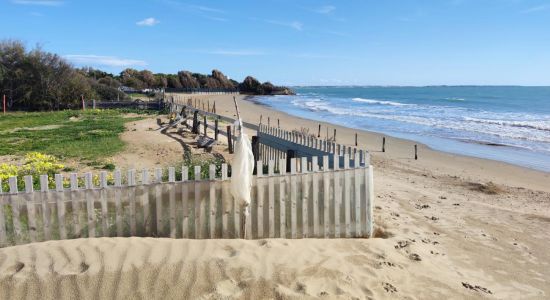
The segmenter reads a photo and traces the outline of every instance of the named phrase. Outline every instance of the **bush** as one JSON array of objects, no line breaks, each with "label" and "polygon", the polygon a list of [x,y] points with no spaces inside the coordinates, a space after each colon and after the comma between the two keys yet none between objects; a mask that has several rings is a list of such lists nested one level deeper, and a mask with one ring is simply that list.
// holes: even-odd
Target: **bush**
[{"label": "bush", "polygon": [[22,191],[25,187],[24,182],[24,176],[30,175],[33,176],[33,186],[39,189],[40,175],[48,175],[49,181],[49,185],[52,186],[55,184],[55,180],[54,175],[60,172],[64,169],[64,165],[60,163],[54,156],[44,154],[37,152],[28,152],[25,157],[24,163],[20,166],[11,164],[0,164],[0,179],[2,182],[2,190],[7,191],[9,190],[9,186],[8,181],[10,177],[17,177],[18,181],[18,189]]}]

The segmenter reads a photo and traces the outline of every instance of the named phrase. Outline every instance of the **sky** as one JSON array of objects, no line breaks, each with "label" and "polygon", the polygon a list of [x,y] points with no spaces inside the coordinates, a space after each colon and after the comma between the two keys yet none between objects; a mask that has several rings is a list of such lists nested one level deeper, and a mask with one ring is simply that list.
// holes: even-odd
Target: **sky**
[{"label": "sky", "polygon": [[180,70],[205,73],[217,68],[231,78],[240,81],[248,75],[282,85],[550,85],[550,0],[347,0],[343,1],[295,0],[230,1],[128,0],[0,0],[0,39],[20,39],[30,48],[40,45],[44,50],[59,54],[78,66],[90,66],[117,74],[125,68],[148,69],[156,73],[175,73]]}]

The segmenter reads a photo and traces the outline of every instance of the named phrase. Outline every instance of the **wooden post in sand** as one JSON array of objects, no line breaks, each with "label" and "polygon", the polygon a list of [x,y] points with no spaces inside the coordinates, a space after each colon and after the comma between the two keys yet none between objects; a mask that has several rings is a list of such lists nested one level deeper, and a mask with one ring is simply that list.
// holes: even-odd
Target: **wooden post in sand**
[{"label": "wooden post in sand", "polygon": [[199,133],[198,126],[198,111],[196,110],[195,109],[193,117],[192,132],[193,134],[197,134]]},{"label": "wooden post in sand", "polygon": [[229,153],[232,154],[233,154],[233,148],[232,137],[231,126],[229,125],[227,125],[227,133],[228,145]]},{"label": "wooden post in sand", "polygon": [[383,137],[382,144],[382,152],[385,152],[385,147],[386,139],[387,138]]},{"label": "wooden post in sand", "polygon": [[334,129],[334,133],[333,138],[334,142],[336,142],[336,129]]},{"label": "wooden post in sand", "polygon": [[216,104],[215,100],[213,104],[212,111],[214,113],[216,113]]},{"label": "wooden post in sand", "polygon": [[208,129],[207,122],[207,116],[205,115],[203,116],[204,124],[203,122],[204,128],[204,136],[207,137],[207,127]]},{"label": "wooden post in sand", "polygon": [[418,158],[417,151],[417,146],[415,143],[414,148],[415,156],[415,160],[419,159]]},{"label": "wooden post in sand", "polygon": [[219,119],[215,119],[215,123],[214,138],[217,142],[218,139],[219,129]]},{"label": "wooden post in sand", "polygon": [[355,134],[355,145],[357,148],[358,144],[358,136],[356,132]]},{"label": "wooden post in sand", "polygon": [[319,124],[318,129],[318,133],[317,137],[320,138],[321,124]]},{"label": "wooden post in sand", "polygon": [[277,119],[278,128],[280,128],[280,119]]}]

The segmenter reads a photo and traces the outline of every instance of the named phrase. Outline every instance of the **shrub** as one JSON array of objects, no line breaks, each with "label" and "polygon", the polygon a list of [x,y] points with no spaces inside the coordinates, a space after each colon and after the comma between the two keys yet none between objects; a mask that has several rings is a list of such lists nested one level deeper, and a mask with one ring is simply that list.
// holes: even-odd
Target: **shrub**
[{"label": "shrub", "polygon": [[64,165],[60,163],[54,156],[40,153],[38,152],[30,152],[25,155],[24,163],[20,166],[11,164],[0,164],[0,178],[2,182],[2,189],[8,192],[9,188],[8,181],[10,177],[17,177],[18,181],[18,188],[23,191],[24,187],[24,176],[30,175],[33,176],[33,186],[38,189],[39,185],[40,175],[48,175],[49,181],[49,185],[51,186],[55,184],[55,180],[54,175],[60,172],[64,169]]}]

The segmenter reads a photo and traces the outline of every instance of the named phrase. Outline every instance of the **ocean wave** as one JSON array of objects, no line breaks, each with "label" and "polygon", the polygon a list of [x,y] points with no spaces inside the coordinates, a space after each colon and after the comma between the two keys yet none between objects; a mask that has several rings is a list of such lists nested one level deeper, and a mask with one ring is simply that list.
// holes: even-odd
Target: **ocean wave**
[{"label": "ocean wave", "polygon": [[463,98],[453,97],[448,97],[450,98],[446,98],[444,99],[448,101],[452,101],[463,102],[467,100]]},{"label": "ocean wave", "polygon": [[544,131],[550,131],[550,120],[544,121],[521,121],[505,120],[483,119],[476,118],[470,117],[464,117],[464,120],[471,122],[486,124],[498,125],[503,126],[516,127],[532,129]]},{"label": "ocean wave", "polygon": [[352,101],[365,103],[374,104],[384,105],[399,106],[410,106],[413,104],[407,104],[398,102],[390,101],[376,100],[372,99],[358,98],[353,98]]},{"label": "ocean wave", "polygon": [[[421,134],[425,134],[428,127],[442,131],[431,134],[446,136],[454,132],[469,139],[486,141],[513,146],[535,146],[530,143],[544,143],[543,145],[550,143],[550,118],[542,118],[532,115],[508,114],[493,113],[493,119],[483,111],[474,112],[470,111],[466,112],[459,108],[451,107],[431,107],[423,105],[406,104],[402,103],[361,98],[353,98],[354,101],[384,105],[388,108],[361,107],[344,105],[345,101],[334,101],[330,99],[307,97],[293,98],[291,102],[294,107],[316,113],[326,113],[346,119],[351,122],[363,122],[369,119],[376,119],[417,125],[423,127],[396,125],[399,130],[410,131]],[[407,106],[397,109],[390,109],[397,106]]]}]

